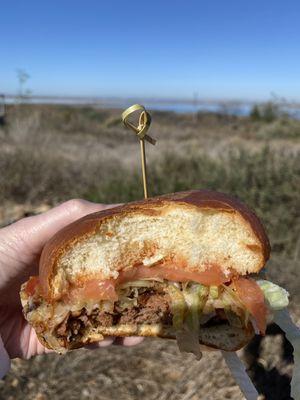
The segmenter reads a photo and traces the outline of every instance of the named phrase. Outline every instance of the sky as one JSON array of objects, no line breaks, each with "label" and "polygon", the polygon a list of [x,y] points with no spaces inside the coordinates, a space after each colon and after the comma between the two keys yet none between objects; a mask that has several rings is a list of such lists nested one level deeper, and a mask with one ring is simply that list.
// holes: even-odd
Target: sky
[{"label": "sky", "polygon": [[64,0],[36,1],[0,1],[0,92],[15,94],[18,90],[17,68],[25,70],[30,76],[25,87],[36,95],[122,97],[192,98],[196,92],[199,98],[220,99],[240,99],[261,100],[270,98],[272,92],[289,100],[300,100],[300,0],[274,0],[197,0],[105,1],[101,0],[71,1]]}]

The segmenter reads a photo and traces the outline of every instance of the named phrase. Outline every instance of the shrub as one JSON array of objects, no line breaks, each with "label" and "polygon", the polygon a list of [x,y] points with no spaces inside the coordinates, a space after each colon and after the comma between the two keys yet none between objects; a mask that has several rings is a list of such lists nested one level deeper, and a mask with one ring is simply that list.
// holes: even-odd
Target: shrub
[{"label": "shrub", "polygon": [[270,102],[263,103],[259,105],[255,104],[250,112],[250,115],[251,119],[256,121],[271,122],[281,117],[282,116],[282,112],[279,105],[275,102],[269,101]]}]

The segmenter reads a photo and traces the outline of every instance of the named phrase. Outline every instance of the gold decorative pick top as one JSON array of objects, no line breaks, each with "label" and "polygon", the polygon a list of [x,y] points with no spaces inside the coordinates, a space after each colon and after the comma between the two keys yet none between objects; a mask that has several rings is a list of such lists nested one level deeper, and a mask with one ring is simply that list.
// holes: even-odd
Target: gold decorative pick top
[{"label": "gold decorative pick top", "polygon": [[[151,118],[150,114],[146,111],[144,106],[137,104],[135,104],[125,110],[122,114],[122,120],[125,126],[126,127],[131,129],[135,132],[138,137],[140,141],[141,154],[142,170],[143,181],[144,195],[145,198],[148,198],[147,175],[146,163],[145,144],[145,140],[154,145],[156,144],[156,140],[152,138],[146,134],[150,126],[151,122]],[[133,115],[138,113],[136,112],[140,112],[137,126],[133,124],[133,123],[129,121],[129,117]]]}]

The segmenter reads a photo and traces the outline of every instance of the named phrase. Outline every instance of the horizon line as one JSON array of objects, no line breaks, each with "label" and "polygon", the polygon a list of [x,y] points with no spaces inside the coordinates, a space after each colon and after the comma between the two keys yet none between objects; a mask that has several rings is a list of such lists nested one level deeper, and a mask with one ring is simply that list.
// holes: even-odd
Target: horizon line
[{"label": "horizon line", "polygon": [[125,102],[130,101],[143,102],[150,102],[176,104],[180,103],[189,104],[194,104],[209,103],[213,104],[218,103],[227,103],[235,104],[240,103],[257,104],[269,102],[280,104],[300,105],[300,100],[292,99],[288,99],[284,97],[270,96],[270,99],[261,99],[237,98],[207,97],[201,97],[197,96],[191,97],[172,97],[150,96],[116,96],[110,95],[106,96],[74,95],[61,95],[33,94],[26,94],[24,95],[8,93],[0,93],[0,96],[10,99],[16,99],[21,97],[28,100],[33,99],[39,99],[58,100],[62,99],[69,100],[86,100],[94,103],[97,102],[109,101],[114,102]]}]

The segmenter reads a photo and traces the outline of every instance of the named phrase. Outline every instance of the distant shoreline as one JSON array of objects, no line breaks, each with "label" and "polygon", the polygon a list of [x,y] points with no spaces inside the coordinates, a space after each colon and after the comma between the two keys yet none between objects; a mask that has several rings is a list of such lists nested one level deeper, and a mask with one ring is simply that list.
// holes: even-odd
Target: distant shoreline
[{"label": "distant shoreline", "polygon": [[[13,104],[21,102],[27,104],[39,104],[79,106],[89,106],[97,108],[110,108],[123,109],[135,103],[140,103],[150,110],[157,111],[163,111],[181,113],[212,112],[216,113],[240,116],[248,116],[255,104],[262,104],[267,103],[262,101],[257,102],[253,101],[225,100],[204,100],[196,99],[192,100],[184,99],[160,99],[150,98],[146,99],[132,98],[108,98],[64,96],[25,96],[21,98],[11,95],[5,95],[5,104]],[[285,102],[283,103],[277,103],[283,111],[292,117],[300,119],[300,103],[291,103]]]}]

